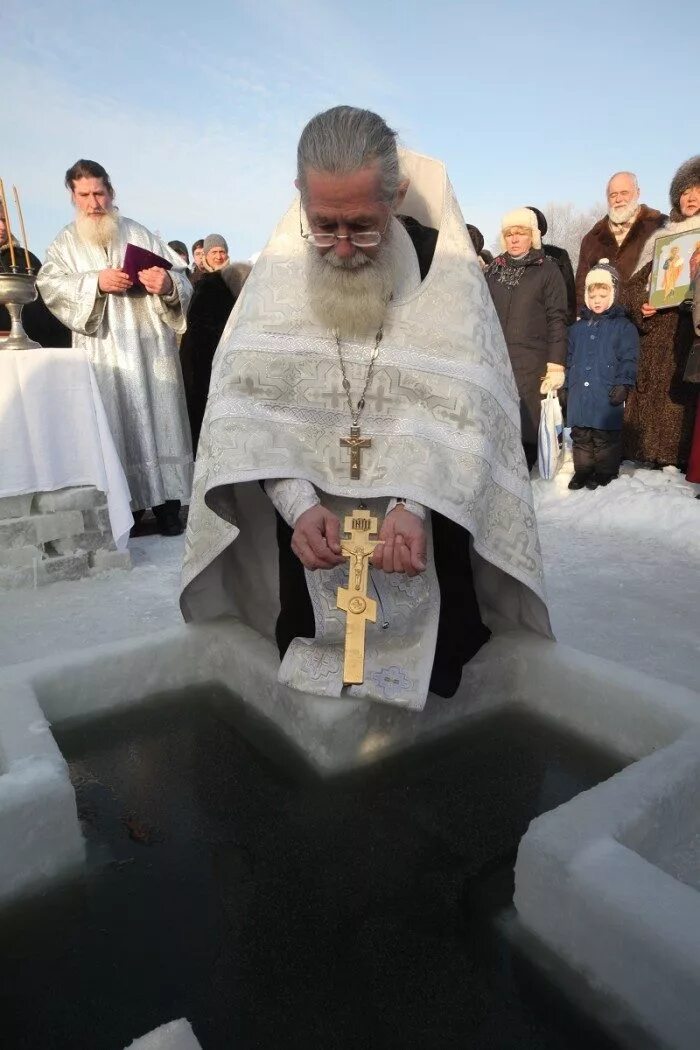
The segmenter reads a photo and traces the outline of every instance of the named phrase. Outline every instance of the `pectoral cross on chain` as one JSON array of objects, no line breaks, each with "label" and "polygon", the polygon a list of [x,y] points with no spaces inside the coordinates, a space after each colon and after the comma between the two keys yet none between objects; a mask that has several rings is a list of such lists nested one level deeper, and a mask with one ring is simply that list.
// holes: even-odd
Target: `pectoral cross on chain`
[{"label": "pectoral cross on chain", "polygon": [[337,608],[347,612],[343,677],[344,684],[359,684],[364,681],[365,631],[367,621],[376,622],[377,602],[367,596],[369,560],[377,544],[377,540],[370,540],[368,536],[377,534],[377,518],[373,517],[365,509],[355,509],[350,516],[345,517],[344,532],[350,536],[341,543],[342,553],[350,560],[348,586],[337,588]]},{"label": "pectoral cross on chain", "polygon": [[361,450],[372,446],[372,439],[361,437],[360,425],[353,424],[350,428],[350,436],[347,438],[340,438],[340,443],[341,447],[350,447],[350,475],[351,479],[359,479],[361,468]]}]

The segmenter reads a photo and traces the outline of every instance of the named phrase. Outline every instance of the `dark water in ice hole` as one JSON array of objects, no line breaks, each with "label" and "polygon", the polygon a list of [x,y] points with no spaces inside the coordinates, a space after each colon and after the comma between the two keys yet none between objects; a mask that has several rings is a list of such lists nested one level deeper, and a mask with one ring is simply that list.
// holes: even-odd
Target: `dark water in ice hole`
[{"label": "dark water in ice hole", "polygon": [[88,873],[0,914],[0,1040],[4,1050],[119,1050],[139,1035],[180,1016],[189,1018],[204,1050],[270,1050],[326,1048],[601,1050],[613,1045],[596,1026],[542,980],[503,933],[512,910],[512,868],[518,842],[533,817],[614,773],[620,762],[523,713],[501,713],[419,751],[332,780],[317,778],[273,735],[218,686],[55,730],[59,745],[70,764],[89,850]]}]

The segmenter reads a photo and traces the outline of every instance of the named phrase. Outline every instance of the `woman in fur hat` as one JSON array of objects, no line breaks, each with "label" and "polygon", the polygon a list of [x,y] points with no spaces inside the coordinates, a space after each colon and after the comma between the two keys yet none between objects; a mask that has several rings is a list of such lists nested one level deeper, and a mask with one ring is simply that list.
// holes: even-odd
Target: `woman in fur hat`
[{"label": "woman in fur hat", "polygon": [[485,276],[504,334],[521,402],[522,439],[528,467],[532,467],[537,457],[537,442],[542,396],[551,390],[556,392],[563,383],[567,346],[567,296],[565,284],[557,264],[543,253],[536,214],[529,208],[521,208],[504,215],[501,226],[501,245],[503,250],[488,267]]},{"label": "woman in fur hat", "polygon": [[692,158],[680,167],[670,186],[671,213],[668,222],[651,236],[642,251],[637,269],[624,289],[624,304],[633,320],[638,323],[642,337],[636,389],[632,391],[626,405],[623,435],[624,453],[626,458],[659,466],[672,465],[685,469],[689,458],[697,398],[696,388],[683,380],[688,354],[694,338],[690,302],[656,311],[649,304],[649,284],[656,240],[661,236],[700,229],[700,155]]}]

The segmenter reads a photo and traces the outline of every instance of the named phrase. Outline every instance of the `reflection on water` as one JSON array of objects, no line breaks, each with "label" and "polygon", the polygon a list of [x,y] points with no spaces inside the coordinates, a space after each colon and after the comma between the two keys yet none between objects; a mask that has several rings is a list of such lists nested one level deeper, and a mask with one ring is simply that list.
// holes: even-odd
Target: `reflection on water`
[{"label": "reflection on water", "polygon": [[3,1050],[119,1050],[140,1034],[176,1017],[188,1016],[204,1050],[281,1050],[285,1048],[514,1048],[602,1050],[612,1044],[593,1026],[523,968],[502,920],[511,913],[512,869],[518,842],[533,817],[615,772],[620,763],[521,713],[501,713],[448,740],[352,774],[324,780],[308,772],[280,741],[246,716],[221,718],[221,709],[236,710],[226,692],[214,687],[56,731],[60,747],[70,763],[89,851],[87,874],[0,916]]}]

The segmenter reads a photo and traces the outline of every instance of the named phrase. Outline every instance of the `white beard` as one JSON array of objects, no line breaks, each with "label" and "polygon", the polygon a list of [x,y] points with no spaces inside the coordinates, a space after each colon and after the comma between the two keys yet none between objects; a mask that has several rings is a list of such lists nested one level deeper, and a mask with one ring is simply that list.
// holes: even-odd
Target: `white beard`
[{"label": "white beard", "polygon": [[371,259],[360,251],[343,260],[330,251],[322,256],[314,246],[309,246],[306,269],[310,308],[314,316],[322,325],[342,338],[364,338],[377,332],[383,324],[387,305],[394,291],[395,276],[391,253],[387,250],[388,242],[385,238],[376,257]]},{"label": "white beard", "polygon": [[103,248],[107,248],[116,237],[118,220],[115,211],[109,211],[97,218],[91,217],[81,212],[76,213],[75,223],[79,237],[84,243]]},{"label": "white beard", "polygon": [[639,206],[638,198],[628,204],[609,208],[608,216],[610,221],[615,224],[622,224],[628,222],[635,214]]}]

